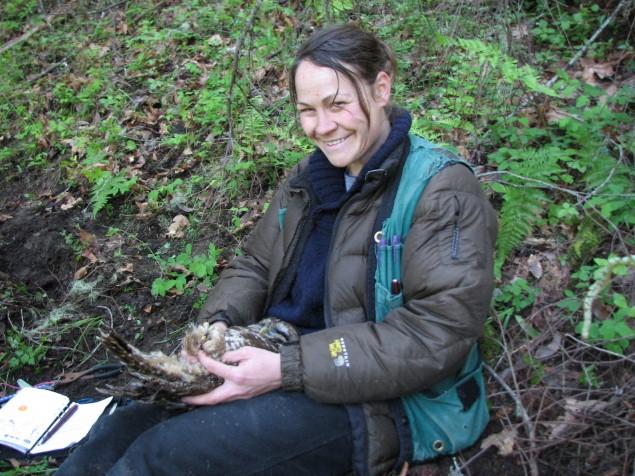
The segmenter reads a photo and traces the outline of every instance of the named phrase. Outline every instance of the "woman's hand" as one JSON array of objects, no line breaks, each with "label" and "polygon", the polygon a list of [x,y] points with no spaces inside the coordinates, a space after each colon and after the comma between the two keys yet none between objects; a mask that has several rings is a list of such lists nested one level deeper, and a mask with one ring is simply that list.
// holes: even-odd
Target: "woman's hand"
[{"label": "woman's hand", "polygon": [[210,372],[224,379],[224,383],[219,387],[207,393],[195,396],[184,397],[182,401],[191,405],[210,405],[242,399],[248,399],[280,388],[282,383],[280,354],[249,346],[225,353],[223,357],[224,362],[230,362],[238,365],[230,365],[214,360],[202,352],[198,353],[198,361]]}]

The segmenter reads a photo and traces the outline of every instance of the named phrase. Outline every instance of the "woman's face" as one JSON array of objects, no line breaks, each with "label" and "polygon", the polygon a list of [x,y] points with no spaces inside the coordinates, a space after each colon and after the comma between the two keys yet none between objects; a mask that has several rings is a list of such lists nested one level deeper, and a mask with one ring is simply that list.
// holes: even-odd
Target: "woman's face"
[{"label": "woman's face", "polygon": [[383,71],[379,73],[374,84],[369,86],[363,81],[359,82],[361,92],[365,97],[370,118],[370,124],[364,113],[354,85],[347,77],[330,68],[318,66],[306,60],[300,63],[296,71],[295,80],[298,110],[302,127],[306,134],[326,156],[330,163],[337,167],[346,167],[349,174],[357,176],[365,163],[387,138],[390,131],[390,124],[383,109],[390,102],[391,85],[391,77]]}]

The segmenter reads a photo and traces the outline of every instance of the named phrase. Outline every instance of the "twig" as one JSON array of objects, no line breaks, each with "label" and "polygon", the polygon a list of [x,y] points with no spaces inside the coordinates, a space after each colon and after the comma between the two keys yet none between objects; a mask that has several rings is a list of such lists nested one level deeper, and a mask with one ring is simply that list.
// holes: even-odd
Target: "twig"
[{"label": "twig", "polygon": [[143,11],[133,18],[131,24],[135,24],[145,16],[152,11],[153,11],[161,7],[165,4],[167,0],[162,0],[147,10]]},{"label": "twig", "polygon": [[120,1],[100,9],[93,10],[88,12],[90,14],[101,14],[111,9],[126,3],[130,0],[122,0]]},{"label": "twig", "polygon": [[113,315],[111,311],[107,306],[99,305],[95,307],[97,308],[104,309],[108,312],[110,319],[110,325],[111,329],[114,328],[114,324]]},{"label": "twig", "polygon": [[29,39],[33,35],[39,31],[47,26],[52,19],[57,15],[52,14],[46,16],[44,22],[37,25],[29,30],[18,37],[5,43],[0,50],[0,55],[4,53],[13,47]]},{"label": "twig", "polygon": [[538,184],[542,185],[542,188],[557,190],[574,196],[579,199],[583,195],[579,192],[561,187],[541,180],[529,177],[523,176],[509,171],[502,170],[498,171],[488,172],[477,174],[477,178],[490,176],[503,175],[508,175],[522,180],[534,182]]},{"label": "twig", "polygon": [[28,77],[27,80],[30,83],[34,82],[46,75],[58,67],[58,66],[63,65],[68,68],[67,59],[68,58],[65,58],[60,61],[52,64],[50,65],[41,72],[38,74],[32,77]]},{"label": "twig", "polygon": [[620,360],[624,360],[631,363],[631,364],[635,364],[635,360],[627,356],[614,352],[610,350],[595,346],[589,343],[583,341],[570,334],[566,333],[565,336],[584,346],[588,347],[603,353],[616,357]]},{"label": "twig", "polygon": [[232,71],[227,101],[228,140],[224,156],[224,160],[227,160],[231,155],[233,151],[233,135],[232,137],[233,127],[232,111],[233,103],[233,93],[238,73],[238,69],[239,61],[242,45],[248,32],[252,30],[255,19],[263,0],[257,0],[252,9],[248,22],[234,46],[234,54],[232,67]]},{"label": "twig", "polygon": [[527,456],[530,472],[532,476],[538,476],[539,473],[537,463],[535,458],[536,454],[535,449],[535,429],[531,420],[519,396],[519,387],[514,368],[514,363],[507,344],[507,340],[505,336],[505,330],[501,322],[496,313],[494,313],[495,320],[499,326],[503,350],[507,359],[516,391],[515,393],[492,368],[486,365],[485,367],[512,397],[516,404],[526,429],[529,440],[529,455]]},{"label": "twig", "polygon": [[[613,20],[619,11],[624,5],[626,2],[626,0],[621,0],[620,2],[609,16],[595,32],[587,41],[574,57],[569,61],[565,67],[567,69],[574,65],[584,54],[590,46],[597,38],[602,32]],[[555,75],[546,83],[546,87],[551,87],[557,80],[559,76]]]},{"label": "twig", "polygon": [[587,194],[581,199],[580,203],[584,203],[599,192],[611,179],[618,166],[620,165],[623,159],[623,148],[618,144],[617,146],[619,150],[619,159],[612,168],[608,175],[600,185],[599,185],[593,190]]}]

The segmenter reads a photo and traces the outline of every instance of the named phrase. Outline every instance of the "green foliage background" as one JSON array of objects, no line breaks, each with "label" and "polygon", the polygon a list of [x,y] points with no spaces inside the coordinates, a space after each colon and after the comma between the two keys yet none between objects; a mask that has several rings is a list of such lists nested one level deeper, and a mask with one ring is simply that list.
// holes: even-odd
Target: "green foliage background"
[{"label": "green foliage background", "polygon": [[[289,1],[105,1],[5,0],[0,7],[0,143],[0,192],[5,200],[45,207],[40,188],[53,190],[54,207],[68,206],[81,222],[103,227],[102,239],[122,239],[154,263],[154,275],[140,278],[140,288],[162,302],[185,293],[200,307],[225,258],[232,257],[286,172],[312,149],[300,130],[287,91],[287,71],[298,44],[320,25],[352,21],[376,33],[394,49],[399,64],[394,101],[412,112],[414,132],[453,149],[472,163],[499,215],[500,232],[496,250],[497,288],[484,346],[489,356],[499,355],[503,346],[493,322],[532,341],[550,330],[534,320],[540,304],[557,308],[568,332],[579,333],[583,298],[611,256],[630,256],[635,250],[635,176],[633,6],[627,2],[572,1],[460,2],[421,0],[379,1],[331,0]],[[629,354],[633,346],[635,311],[631,269],[624,269],[599,293],[594,308],[602,319],[593,325],[589,343],[618,354]],[[9,370],[42,362],[48,349],[12,333],[8,342],[14,356],[0,352],[0,364]],[[19,282],[1,289],[0,311],[7,312],[27,292]],[[619,2],[623,7],[575,65],[564,66],[587,42]],[[187,214],[190,223],[181,238],[163,236],[175,214]],[[549,257],[553,279],[527,267],[530,257]],[[79,263],[85,265],[88,246],[64,231]],[[126,256],[119,247],[110,256],[119,266]],[[584,366],[587,383],[600,381]],[[538,382],[545,370],[532,360]]]}]

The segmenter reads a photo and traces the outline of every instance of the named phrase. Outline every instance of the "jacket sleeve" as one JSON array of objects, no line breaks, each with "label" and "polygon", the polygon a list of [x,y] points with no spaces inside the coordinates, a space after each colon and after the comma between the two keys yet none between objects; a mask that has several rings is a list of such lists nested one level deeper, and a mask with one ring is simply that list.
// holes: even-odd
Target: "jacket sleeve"
[{"label": "jacket sleeve", "polygon": [[492,258],[496,234],[496,220],[494,211],[482,192],[478,182],[467,168],[459,165],[448,167],[432,179],[419,202],[412,225],[404,246],[402,264],[403,305],[390,311],[382,323],[368,322],[330,328],[302,337],[299,347],[289,346],[282,351],[283,387],[290,390],[302,390],[317,401],[332,403],[355,403],[394,398],[423,390],[457,371],[462,365],[468,351],[481,334],[493,290]]},{"label": "jacket sleeve", "polygon": [[198,316],[198,322],[223,320],[230,325],[247,325],[262,319],[268,292],[269,272],[274,246],[280,235],[279,216],[279,210],[284,207],[288,187],[286,181],[276,193],[263,217],[259,221],[247,240],[240,256],[235,257],[230,264],[221,274],[218,281],[210,292],[205,305],[201,310]]}]

